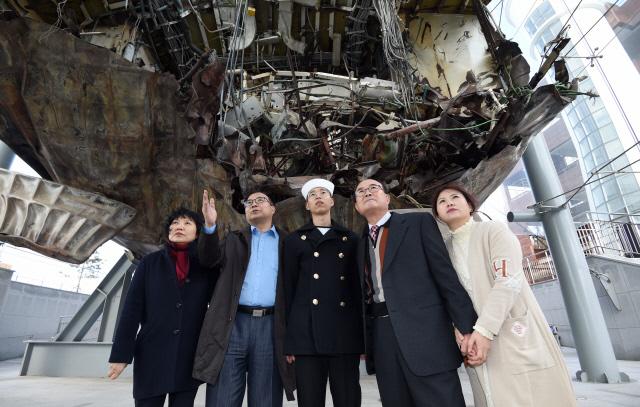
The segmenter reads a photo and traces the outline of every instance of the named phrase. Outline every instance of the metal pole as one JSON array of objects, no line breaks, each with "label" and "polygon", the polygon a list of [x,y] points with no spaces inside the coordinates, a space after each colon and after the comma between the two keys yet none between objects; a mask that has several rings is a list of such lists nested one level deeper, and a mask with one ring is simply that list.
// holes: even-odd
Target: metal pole
[{"label": "metal pole", "polygon": [[528,213],[522,213],[508,212],[507,217],[508,222],[541,222],[542,220],[540,214],[527,212]]},{"label": "metal pole", "polygon": [[[10,168],[13,161],[15,157],[15,153],[0,139],[0,168],[8,170]],[[3,243],[0,247],[0,253],[4,250]],[[17,279],[17,273],[16,276]]]},{"label": "metal pole", "polygon": [[560,285],[582,370],[575,374],[580,381],[618,383],[622,381],[608,331],[584,254],[580,245],[570,212],[567,206],[559,206],[564,203],[562,197],[546,200],[563,193],[562,188],[544,139],[539,136],[532,139],[523,157],[524,164],[526,168],[534,196],[537,202],[544,202],[544,207],[537,208],[541,216],[550,250],[556,266]]}]

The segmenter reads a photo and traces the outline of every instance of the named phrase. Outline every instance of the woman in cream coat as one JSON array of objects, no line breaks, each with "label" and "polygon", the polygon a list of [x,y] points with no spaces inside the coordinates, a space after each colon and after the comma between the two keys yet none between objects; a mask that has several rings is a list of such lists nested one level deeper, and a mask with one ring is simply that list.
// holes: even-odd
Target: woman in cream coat
[{"label": "woman in cream coat", "polygon": [[474,222],[471,216],[477,205],[475,198],[460,185],[450,184],[441,187],[436,194],[433,207],[437,217],[449,226],[452,235],[445,239],[454,266],[463,285],[469,294],[479,316],[471,337],[466,341],[457,333],[461,349],[468,352],[466,364],[472,387],[475,406],[500,407],[568,407],[577,405],[567,369],[561,353],[551,333],[547,322],[524,276],[522,268],[522,255],[519,242],[506,225],[496,222]]}]

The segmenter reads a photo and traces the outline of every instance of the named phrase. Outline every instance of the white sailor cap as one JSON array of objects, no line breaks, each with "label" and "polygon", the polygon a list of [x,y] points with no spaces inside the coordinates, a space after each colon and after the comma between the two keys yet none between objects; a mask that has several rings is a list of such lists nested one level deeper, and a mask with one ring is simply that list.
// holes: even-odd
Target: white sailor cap
[{"label": "white sailor cap", "polygon": [[308,181],[302,186],[301,192],[306,201],[309,192],[313,189],[319,187],[326,188],[332,196],[334,189],[334,184],[327,180],[319,178],[315,178]]}]

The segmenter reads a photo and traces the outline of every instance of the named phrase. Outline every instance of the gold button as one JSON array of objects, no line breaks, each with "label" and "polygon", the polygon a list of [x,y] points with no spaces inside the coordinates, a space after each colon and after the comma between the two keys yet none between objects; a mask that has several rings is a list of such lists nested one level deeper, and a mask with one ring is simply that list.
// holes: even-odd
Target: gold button
[{"label": "gold button", "polygon": [[319,303],[320,302],[316,299],[313,299],[312,301],[313,305],[318,305]]},{"label": "gold button", "polygon": [[339,259],[340,258],[344,258],[344,254],[342,252],[338,254]]},{"label": "gold button", "polygon": [[345,276],[341,275],[340,278],[340,280],[345,280]]},{"label": "gold button", "polygon": [[301,235],[301,240],[306,240],[307,236],[306,238],[306,235]]},{"label": "gold button", "polygon": [[345,236],[343,236],[342,239],[342,241],[346,241],[349,239]]},{"label": "gold button", "polygon": [[319,274],[315,273],[314,275],[313,273],[313,278],[317,280],[318,278],[319,280]]},{"label": "gold button", "polygon": [[346,306],[346,302],[342,301],[341,300],[340,305],[341,307],[345,307]]},{"label": "gold button", "polygon": [[313,256],[314,254],[314,257],[317,257],[315,258],[319,257],[319,252],[314,252]]}]

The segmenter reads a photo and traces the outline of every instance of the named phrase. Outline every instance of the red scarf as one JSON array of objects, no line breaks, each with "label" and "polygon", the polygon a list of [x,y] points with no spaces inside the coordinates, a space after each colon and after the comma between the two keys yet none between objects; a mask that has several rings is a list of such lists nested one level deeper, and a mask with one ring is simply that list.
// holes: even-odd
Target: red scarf
[{"label": "red scarf", "polygon": [[169,253],[175,264],[178,283],[182,285],[187,277],[189,272],[189,264],[188,247],[188,243],[174,243],[168,242]]}]

